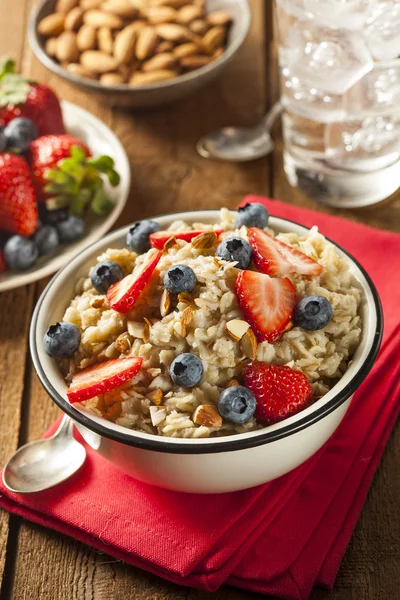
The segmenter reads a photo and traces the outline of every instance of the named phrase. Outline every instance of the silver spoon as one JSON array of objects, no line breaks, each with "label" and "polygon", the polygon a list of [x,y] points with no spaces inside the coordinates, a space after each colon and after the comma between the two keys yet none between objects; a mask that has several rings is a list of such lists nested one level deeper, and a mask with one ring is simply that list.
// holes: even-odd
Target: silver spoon
[{"label": "silver spoon", "polygon": [[64,481],[76,472],[85,462],[86,454],[85,448],[73,438],[73,421],[65,414],[55,434],[49,438],[31,442],[18,449],[5,466],[2,475],[4,485],[11,491],[21,493],[30,493],[43,491]]},{"label": "silver spoon", "polygon": [[227,127],[203,136],[197,143],[197,150],[200,155],[206,158],[238,162],[254,160],[268,154],[273,151],[274,146],[270,131],[277,117],[282,113],[283,107],[279,102],[274,105],[263,119],[256,126],[249,128]]}]

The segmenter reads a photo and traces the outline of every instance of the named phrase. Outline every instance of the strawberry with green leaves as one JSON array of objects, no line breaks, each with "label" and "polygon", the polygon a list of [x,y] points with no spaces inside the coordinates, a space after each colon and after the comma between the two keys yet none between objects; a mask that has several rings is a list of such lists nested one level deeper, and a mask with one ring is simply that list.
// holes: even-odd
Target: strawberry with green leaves
[{"label": "strawberry with green leaves", "polygon": [[27,80],[15,72],[15,63],[9,59],[5,59],[3,63],[0,67],[0,126],[6,126],[9,122],[18,117],[25,117],[33,121],[36,125],[38,129],[39,135],[58,134],[63,134],[65,131],[60,103],[55,93],[47,86],[41,83],[32,82]]},{"label": "strawberry with green leaves", "polygon": [[114,160],[107,156],[93,158],[89,149],[82,141],[68,134],[39,137],[33,141],[30,148],[30,158],[32,174],[38,200],[44,202],[49,211],[67,207],[72,215],[81,216],[89,209],[99,216],[106,216],[114,206],[105,190],[102,175],[107,177],[111,186],[118,186],[120,179],[118,173],[114,170]]}]

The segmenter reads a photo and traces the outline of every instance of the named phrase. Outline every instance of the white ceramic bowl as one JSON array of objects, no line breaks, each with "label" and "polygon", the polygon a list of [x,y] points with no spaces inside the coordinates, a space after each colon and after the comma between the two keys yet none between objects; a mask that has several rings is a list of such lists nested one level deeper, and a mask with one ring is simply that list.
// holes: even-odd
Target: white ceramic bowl
[{"label": "white ceramic bowl", "polygon": [[0,292],[16,288],[37,281],[54,273],[66,264],[72,257],[103,236],[110,230],[120,215],[126,203],[130,188],[130,171],[129,160],[123,147],[116,135],[104,123],[89,112],[71,103],[65,101],[61,102],[63,117],[67,132],[85,142],[96,157],[102,154],[110,155],[114,160],[115,168],[121,176],[120,184],[114,188],[107,186],[108,192],[114,203],[112,211],[105,217],[91,216],[86,223],[86,232],[83,238],[72,243],[60,245],[51,255],[40,257],[33,267],[25,271],[15,271],[11,270],[0,274]]},{"label": "white ceramic bowl", "polygon": [[[352,395],[371,369],[379,349],[383,326],[382,312],[378,294],[368,275],[354,259],[338,247],[339,253],[349,261],[351,271],[363,292],[361,311],[363,326],[362,340],[347,371],[338,383],[322,398],[300,413],[282,422],[257,431],[227,437],[195,440],[163,437],[129,430],[68,403],[66,396],[67,387],[52,358],[47,355],[43,347],[43,337],[49,325],[61,319],[73,295],[73,289],[77,278],[86,274],[96,257],[109,247],[123,247],[128,226],[111,233],[79,254],[53,278],[38,301],[31,323],[30,346],[35,369],[43,385],[56,404],[73,419],[87,443],[119,469],[144,482],[165,488],[194,493],[220,493],[248,488],[274,479],[292,470],[310,457],[328,440],[343,418],[350,404]],[[182,213],[155,218],[164,229],[177,219],[214,223],[219,220],[219,211],[207,210]],[[307,230],[296,223],[271,216],[270,223],[275,231],[284,232],[294,231],[302,234]]]}]

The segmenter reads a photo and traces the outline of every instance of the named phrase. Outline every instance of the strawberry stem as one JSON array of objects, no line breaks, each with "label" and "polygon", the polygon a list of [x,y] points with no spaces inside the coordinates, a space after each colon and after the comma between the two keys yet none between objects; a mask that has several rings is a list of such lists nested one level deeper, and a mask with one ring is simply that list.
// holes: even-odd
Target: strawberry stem
[{"label": "strawberry stem", "polygon": [[19,74],[15,73],[15,62],[9,58],[5,58],[0,68],[0,107],[4,107],[8,105],[14,105],[23,104],[26,100],[31,87],[28,81]]}]

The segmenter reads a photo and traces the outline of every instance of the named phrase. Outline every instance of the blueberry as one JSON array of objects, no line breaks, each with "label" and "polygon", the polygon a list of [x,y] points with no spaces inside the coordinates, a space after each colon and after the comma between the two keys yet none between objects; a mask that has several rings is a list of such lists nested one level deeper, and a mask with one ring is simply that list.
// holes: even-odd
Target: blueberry
[{"label": "blueberry", "polygon": [[39,215],[44,224],[52,225],[56,225],[61,222],[67,220],[69,216],[69,212],[67,208],[58,209],[54,210],[48,210],[43,203],[39,203],[38,207],[39,211]]},{"label": "blueberry", "polygon": [[0,126],[0,152],[4,152],[6,150],[7,144],[7,139],[5,135],[5,128],[2,126]]},{"label": "blueberry", "polygon": [[65,220],[60,222],[56,225],[59,236],[61,242],[70,242],[75,241],[82,238],[85,232],[85,222],[81,218],[74,216],[70,216]]},{"label": "blueberry", "polygon": [[21,152],[24,152],[28,150],[32,141],[38,137],[38,129],[35,123],[31,120],[27,118],[22,117],[20,118],[16,118],[9,122],[4,131],[7,141],[8,148],[17,150]]},{"label": "blueberry", "polygon": [[256,400],[252,392],[243,386],[232,386],[224,390],[221,394],[218,401],[218,410],[221,416],[226,420],[236,424],[242,424],[246,422],[254,415],[256,408]]},{"label": "blueberry", "polygon": [[265,228],[268,224],[269,214],[266,208],[262,204],[258,203],[249,203],[238,209],[235,219],[234,224],[235,228],[240,228],[241,226]]},{"label": "blueberry", "polygon": [[330,302],[324,297],[316,295],[312,295],[303,298],[296,306],[294,314],[294,318],[296,325],[306,330],[314,331],[324,328],[332,318],[333,311]]},{"label": "blueberry", "polygon": [[39,252],[36,243],[31,239],[17,235],[13,235],[6,243],[4,249],[5,260],[10,268],[21,271],[29,268],[34,265],[39,255]]},{"label": "blueberry", "polygon": [[45,225],[38,228],[33,238],[37,246],[40,255],[45,255],[49,254],[55,250],[59,244],[59,236],[57,231],[55,227],[49,225]]},{"label": "blueberry", "polygon": [[138,222],[130,228],[126,237],[126,244],[129,249],[140,254],[150,250],[150,243],[149,238],[150,234],[159,231],[161,228],[157,222],[150,220],[145,220]]},{"label": "blueberry", "polygon": [[216,255],[217,256],[228,262],[237,262],[236,266],[241,269],[247,269],[251,263],[252,257],[252,249],[249,243],[245,240],[243,238],[234,236],[222,241],[217,248]]},{"label": "blueberry", "polygon": [[196,355],[189,353],[183,353],[175,358],[170,367],[170,375],[173,382],[180,387],[191,388],[197,385],[201,380],[204,370],[202,362]]},{"label": "blueberry", "polygon": [[95,289],[102,294],[106,294],[110,286],[124,278],[124,274],[122,268],[116,263],[112,261],[103,261],[105,262],[98,263],[92,270],[90,275],[92,284]]},{"label": "blueberry", "polygon": [[75,324],[68,322],[59,322],[54,325],[50,326],[44,337],[44,344],[46,352],[52,357],[61,358],[70,357],[78,350],[81,336],[79,328]]},{"label": "blueberry", "polygon": [[164,277],[164,286],[167,290],[169,292],[176,295],[184,291],[191,292],[194,288],[196,284],[196,277],[192,269],[186,265],[177,264],[170,267],[167,271]]}]

